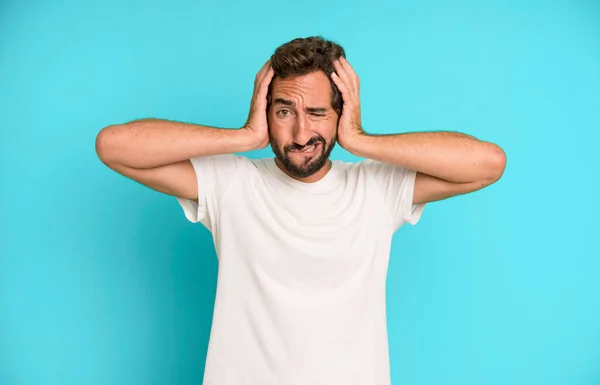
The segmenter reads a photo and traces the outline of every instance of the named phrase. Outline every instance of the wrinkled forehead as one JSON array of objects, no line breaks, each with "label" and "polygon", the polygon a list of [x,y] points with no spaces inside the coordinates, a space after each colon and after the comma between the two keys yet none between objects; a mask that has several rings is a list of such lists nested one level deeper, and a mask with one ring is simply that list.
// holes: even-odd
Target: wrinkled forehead
[{"label": "wrinkled forehead", "polygon": [[307,103],[312,105],[319,104],[331,104],[332,91],[329,79],[323,72],[319,71],[305,75],[297,76],[289,76],[285,78],[275,77],[272,82],[271,87],[271,98],[274,102],[277,99],[283,99],[292,101],[296,103]]}]

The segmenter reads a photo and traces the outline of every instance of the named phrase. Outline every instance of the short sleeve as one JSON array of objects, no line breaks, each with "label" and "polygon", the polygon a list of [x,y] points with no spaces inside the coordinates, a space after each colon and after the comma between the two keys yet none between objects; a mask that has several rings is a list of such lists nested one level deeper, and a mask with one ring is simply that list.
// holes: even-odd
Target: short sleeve
[{"label": "short sleeve", "polygon": [[195,223],[200,222],[211,231],[213,230],[214,222],[219,206],[220,201],[234,184],[243,169],[249,162],[246,158],[232,154],[220,154],[218,155],[204,156],[192,158],[190,160],[195,172],[198,192],[198,201],[176,197],[183,211],[186,218],[191,222]]},{"label": "short sleeve", "polygon": [[414,189],[417,171],[401,166],[383,162],[371,160],[367,160],[364,165],[369,169],[376,183],[379,187],[381,196],[385,209],[389,214],[395,231],[405,222],[415,226],[421,217],[425,204],[413,204]]}]

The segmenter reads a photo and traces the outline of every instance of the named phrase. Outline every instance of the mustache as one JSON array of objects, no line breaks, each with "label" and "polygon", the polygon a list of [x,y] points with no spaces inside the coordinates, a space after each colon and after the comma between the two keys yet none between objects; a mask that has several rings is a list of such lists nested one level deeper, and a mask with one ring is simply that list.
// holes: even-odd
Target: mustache
[{"label": "mustache", "polygon": [[305,145],[299,145],[295,143],[287,146],[284,149],[287,151],[298,151],[317,143],[321,143],[321,144],[325,145],[325,139],[319,136],[320,137],[314,137],[309,140]]}]

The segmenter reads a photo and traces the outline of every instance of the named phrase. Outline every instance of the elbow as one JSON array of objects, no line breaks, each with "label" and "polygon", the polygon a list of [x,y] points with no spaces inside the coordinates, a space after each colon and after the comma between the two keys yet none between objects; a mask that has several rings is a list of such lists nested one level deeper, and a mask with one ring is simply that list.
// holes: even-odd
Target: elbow
[{"label": "elbow", "polygon": [[116,126],[107,126],[100,131],[97,135],[95,141],[95,150],[98,157],[104,164],[108,165],[114,162],[114,150],[115,146],[113,145],[115,136],[114,127]]},{"label": "elbow", "polygon": [[500,180],[504,173],[506,166],[507,161],[507,157],[505,151],[499,146],[491,143],[491,147],[489,153],[489,164],[487,172],[487,180],[490,185]]}]

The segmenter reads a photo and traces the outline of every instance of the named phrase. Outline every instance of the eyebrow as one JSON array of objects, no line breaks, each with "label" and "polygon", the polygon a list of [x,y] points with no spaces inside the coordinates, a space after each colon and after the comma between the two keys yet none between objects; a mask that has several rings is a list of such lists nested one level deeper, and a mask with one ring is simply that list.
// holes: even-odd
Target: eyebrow
[{"label": "eyebrow", "polygon": [[[296,103],[291,100],[289,100],[281,98],[276,98],[273,103],[274,104],[281,104],[289,106],[296,107]],[[324,107],[309,107],[305,109],[309,112],[318,113],[323,113],[328,111],[328,109]]]}]

